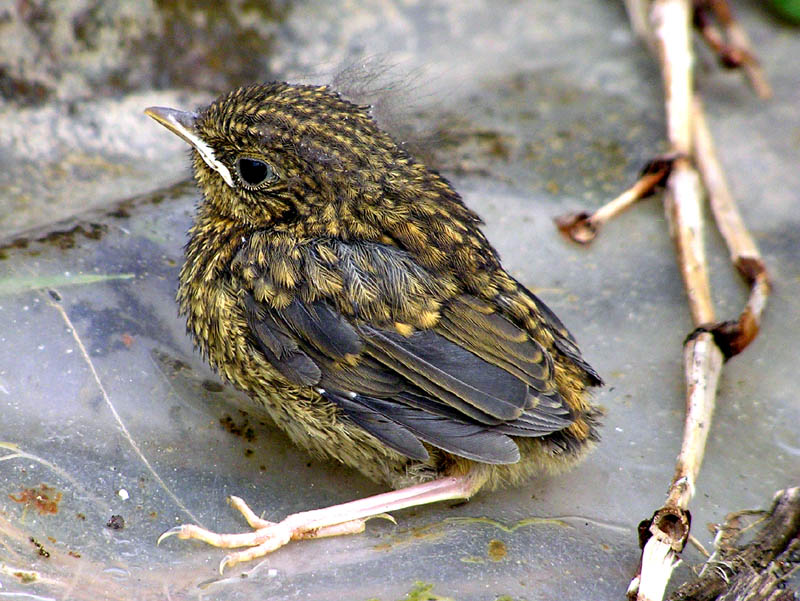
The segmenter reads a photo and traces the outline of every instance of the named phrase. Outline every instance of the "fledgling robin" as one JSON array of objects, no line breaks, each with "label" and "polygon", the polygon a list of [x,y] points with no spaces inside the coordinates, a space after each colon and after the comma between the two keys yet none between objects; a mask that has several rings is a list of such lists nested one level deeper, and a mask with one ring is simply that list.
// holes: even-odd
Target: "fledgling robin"
[{"label": "fledgling robin", "polygon": [[371,119],[369,108],[350,103],[326,87],[272,83],[233,90],[197,113],[154,107],[145,112],[192,146],[195,178],[202,192],[180,276],[178,299],[195,342],[212,366],[266,411],[295,442],[316,455],[336,459],[397,490],[350,503],[291,515],[278,524],[259,519],[240,498],[231,499],[255,530],[241,534],[217,534],[189,524],[165,532],[227,548],[250,547],[225,557],[220,568],[264,555],[291,540],[363,531],[366,519],[390,511],[436,501],[468,498],[480,489],[518,483],[537,473],[559,471],[576,463],[597,439],[598,408],[590,404],[587,388],[603,382],[583,357],[573,337],[549,308],[503,269],[497,254],[480,229],[482,222],[463,202],[447,180],[409,155]]}]

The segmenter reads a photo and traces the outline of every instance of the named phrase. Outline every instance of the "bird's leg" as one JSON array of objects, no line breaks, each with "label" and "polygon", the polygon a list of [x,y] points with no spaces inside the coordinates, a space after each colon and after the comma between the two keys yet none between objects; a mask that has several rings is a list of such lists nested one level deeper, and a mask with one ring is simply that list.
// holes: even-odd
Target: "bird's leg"
[{"label": "bird's leg", "polygon": [[280,522],[270,522],[259,518],[239,497],[231,497],[229,501],[245,518],[254,531],[240,534],[218,534],[194,525],[184,525],[173,528],[161,535],[159,542],[169,536],[176,535],[182,539],[196,539],[221,548],[251,547],[245,550],[232,553],[223,559],[220,569],[261,557],[279,548],[293,539],[317,538],[362,532],[368,519],[384,515],[388,512],[430,503],[448,500],[467,499],[480,489],[485,481],[485,475],[480,471],[473,470],[462,475],[451,476],[342,504],[289,515]]},{"label": "bird's leg", "polygon": [[[372,517],[386,517],[392,519],[386,514],[377,514],[377,515],[320,528],[292,538],[320,538],[345,534],[354,534],[364,531],[364,522]],[[276,523],[265,520],[256,515],[242,498],[234,496],[229,496],[228,501],[231,506],[242,514],[250,526],[255,530],[262,529],[277,525]]]}]

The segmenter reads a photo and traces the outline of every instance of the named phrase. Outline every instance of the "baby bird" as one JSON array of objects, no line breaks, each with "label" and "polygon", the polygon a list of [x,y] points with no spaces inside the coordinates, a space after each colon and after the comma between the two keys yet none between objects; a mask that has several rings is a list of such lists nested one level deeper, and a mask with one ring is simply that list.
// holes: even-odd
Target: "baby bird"
[{"label": "baby bird", "polygon": [[449,499],[467,499],[480,489],[518,483],[537,473],[558,471],[575,464],[597,440],[599,409],[590,402],[587,388],[603,384],[598,374],[583,358],[573,337],[547,305],[507,273],[481,230],[482,220],[466,206],[447,180],[412,157],[375,123],[366,107],[350,103],[328,88],[275,82],[236,89],[196,113],[152,106],[145,113],[192,145],[195,180],[202,191],[180,276],[178,302],[197,347],[218,373],[250,396],[298,445],[318,456],[333,458],[396,490],[350,503],[291,515],[276,524],[258,518],[239,497],[230,499],[254,530],[241,534],[218,534],[188,524],[162,534],[201,540],[221,548],[244,548],[225,557],[220,568],[262,556],[293,540],[363,531],[366,519],[398,509]]}]

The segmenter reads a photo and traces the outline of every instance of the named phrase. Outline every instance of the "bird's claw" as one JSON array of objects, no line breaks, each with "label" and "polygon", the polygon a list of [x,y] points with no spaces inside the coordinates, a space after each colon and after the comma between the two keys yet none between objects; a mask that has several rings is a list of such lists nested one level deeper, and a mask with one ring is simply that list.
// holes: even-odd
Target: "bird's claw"
[{"label": "bird's claw", "polygon": [[236,563],[233,558],[231,554],[224,556],[219,565],[219,572],[222,576],[225,568],[229,566],[229,561],[231,566]]},{"label": "bird's claw", "polygon": [[378,518],[387,520],[391,522],[392,524],[397,525],[397,523],[394,517],[388,513],[382,513],[377,515],[369,516],[363,519],[363,523],[369,520]]},{"label": "bird's claw", "polygon": [[161,534],[157,540],[156,545],[158,546],[164,539],[177,535],[180,539],[185,527],[181,524],[180,526],[176,526],[169,529]]}]

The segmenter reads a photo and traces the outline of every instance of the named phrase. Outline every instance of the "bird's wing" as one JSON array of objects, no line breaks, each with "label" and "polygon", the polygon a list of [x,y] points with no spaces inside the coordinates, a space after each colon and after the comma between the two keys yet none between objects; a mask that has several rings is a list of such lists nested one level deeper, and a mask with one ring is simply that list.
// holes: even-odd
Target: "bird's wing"
[{"label": "bird's wing", "polygon": [[[421,304],[413,295],[434,292],[414,280],[423,274],[400,261],[403,251],[382,246],[379,262],[362,256],[330,266],[343,281],[338,293],[313,299],[302,282],[317,266],[307,264],[318,259],[318,251],[307,250],[295,255],[291,295],[258,298],[253,290],[241,296],[248,323],[264,356],[285,377],[293,383],[315,387],[360,426],[397,451],[416,459],[428,456],[419,440],[461,456],[489,463],[513,463],[519,459],[519,451],[509,436],[542,436],[569,426],[575,419],[557,390],[551,355],[529,335],[482,301],[467,294],[438,299],[439,317],[430,327],[399,331],[391,324],[411,321],[400,306],[406,293],[410,306]],[[348,292],[352,278],[383,293],[376,296],[389,304],[381,310],[362,306]],[[280,287],[269,272],[271,255],[262,251],[258,258],[261,270],[251,260],[239,262],[250,267],[245,272],[260,278],[261,290]],[[388,315],[388,320],[364,319],[364,315]],[[360,254],[374,250],[361,244]],[[353,250],[338,251],[342,257]]]},{"label": "bird's wing", "polygon": [[523,294],[532,302],[541,316],[547,321],[554,336],[554,345],[558,351],[568,358],[585,373],[588,383],[593,386],[603,386],[603,380],[597,372],[583,357],[576,340],[556,315],[547,305],[520,283],[516,281],[519,291]]}]

